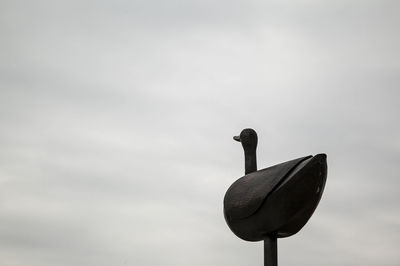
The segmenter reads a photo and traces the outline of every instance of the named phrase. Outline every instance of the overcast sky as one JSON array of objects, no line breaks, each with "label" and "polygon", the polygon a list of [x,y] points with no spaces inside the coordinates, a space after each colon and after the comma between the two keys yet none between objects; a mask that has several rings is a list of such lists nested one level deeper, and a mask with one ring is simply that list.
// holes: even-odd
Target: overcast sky
[{"label": "overcast sky", "polygon": [[399,191],[400,133],[400,36],[399,1],[320,1],[196,0],[98,1],[82,0],[56,1],[0,0],[0,265],[5,266],[105,266],[131,265],[140,266],[222,266],[263,265],[262,242],[246,242],[237,238],[225,224],[222,211],[223,196],[229,185],[244,174],[244,160],[241,145],[231,139],[246,127],[253,127],[259,134],[258,166],[262,168],[299,157],[323,152],[328,154],[328,178],[324,195],[314,215],[302,231],[292,237],[279,240],[279,266],[355,266],[400,266],[400,197]]}]

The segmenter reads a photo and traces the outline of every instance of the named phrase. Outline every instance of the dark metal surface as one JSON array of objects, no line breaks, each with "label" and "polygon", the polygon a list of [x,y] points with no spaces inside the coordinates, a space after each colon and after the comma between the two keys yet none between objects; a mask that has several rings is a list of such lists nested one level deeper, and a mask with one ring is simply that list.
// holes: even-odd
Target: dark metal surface
[{"label": "dark metal surface", "polygon": [[224,202],[226,219],[231,220],[236,220],[246,218],[255,213],[264,202],[265,198],[284,181],[288,174],[292,170],[303,161],[311,157],[309,156],[282,163],[274,166],[250,173],[240,178],[232,184],[225,194]]},{"label": "dark metal surface", "polygon": [[277,264],[277,238],[274,236],[267,236],[264,241],[264,265],[267,266],[276,266]]},{"label": "dark metal surface", "polygon": [[233,137],[237,141],[241,141],[245,156],[245,175],[233,183],[225,194],[224,201],[224,215],[229,228],[239,237],[248,241],[257,241],[264,240],[265,266],[277,266],[277,251],[276,238],[287,237],[299,232],[312,215],[320,200],[326,182],[327,172],[326,154],[320,154],[299,158],[257,171],[256,150],[258,140],[256,132],[252,129],[244,129],[239,136]]}]

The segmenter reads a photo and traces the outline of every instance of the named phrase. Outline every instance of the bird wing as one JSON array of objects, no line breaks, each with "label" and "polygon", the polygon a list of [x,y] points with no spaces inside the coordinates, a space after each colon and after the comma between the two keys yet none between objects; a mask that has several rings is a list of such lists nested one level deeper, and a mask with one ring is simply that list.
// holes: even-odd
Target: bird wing
[{"label": "bird wing", "polygon": [[303,161],[312,157],[313,156],[306,156],[269,167],[243,176],[233,183],[227,191],[224,198],[224,207],[225,217],[229,220],[235,219],[233,220],[243,219],[255,213],[262,204],[264,200],[275,188],[281,184],[292,170]]}]

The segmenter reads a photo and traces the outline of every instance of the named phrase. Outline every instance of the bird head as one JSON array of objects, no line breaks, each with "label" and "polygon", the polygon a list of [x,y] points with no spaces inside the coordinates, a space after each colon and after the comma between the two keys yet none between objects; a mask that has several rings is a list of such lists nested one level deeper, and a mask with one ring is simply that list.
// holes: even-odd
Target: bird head
[{"label": "bird head", "polygon": [[257,133],[253,129],[249,128],[245,128],[247,129],[243,129],[239,136],[234,136],[233,139],[237,141],[242,143],[243,148],[245,152],[253,152],[256,150],[258,141]]}]

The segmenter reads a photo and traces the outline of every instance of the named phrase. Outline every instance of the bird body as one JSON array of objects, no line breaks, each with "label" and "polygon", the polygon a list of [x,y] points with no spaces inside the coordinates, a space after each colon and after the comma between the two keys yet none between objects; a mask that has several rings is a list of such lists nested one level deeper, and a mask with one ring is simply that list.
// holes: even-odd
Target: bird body
[{"label": "bird body", "polygon": [[313,213],[319,202],[325,185],[327,173],[326,154],[321,154],[303,157],[257,171],[256,155],[257,135],[253,129],[244,129],[240,136],[233,139],[241,141],[245,152],[245,171],[246,175],[240,178],[231,185],[224,196],[224,215],[229,228],[239,237],[248,241],[259,241],[271,236],[276,237],[287,237],[296,233],[305,225]]}]

